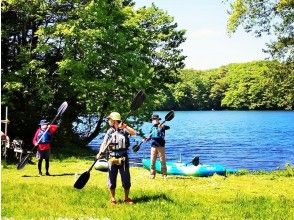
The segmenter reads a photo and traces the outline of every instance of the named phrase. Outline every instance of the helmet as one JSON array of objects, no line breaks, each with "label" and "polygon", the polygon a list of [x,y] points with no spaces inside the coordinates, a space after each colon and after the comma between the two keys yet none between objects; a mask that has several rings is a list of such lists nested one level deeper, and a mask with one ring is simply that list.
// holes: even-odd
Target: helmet
[{"label": "helmet", "polygon": [[113,120],[120,121],[121,121],[121,115],[117,112],[113,112],[107,117]]}]

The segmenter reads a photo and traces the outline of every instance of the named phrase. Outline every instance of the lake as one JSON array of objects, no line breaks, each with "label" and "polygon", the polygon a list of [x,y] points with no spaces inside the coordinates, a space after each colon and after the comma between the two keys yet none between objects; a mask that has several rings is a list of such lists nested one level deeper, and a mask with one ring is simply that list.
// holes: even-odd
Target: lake
[{"label": "lake", "polygon": [[[166,155],[168,160],[173,161],[177,161],[190,162],[197,154],[200,158],[200,163],[207,164],[221,164],[228,168],[238,168],[252,170],[271,170],[284,168],[286,163],[294,164],[294,111],[176,111],[174,119],[166,124],[170,126],[170,130],[166,131]],[[150,146],[148,142],[141,146],[140,152],[134,153],[130,150],[131,163],[134,165],[139,165],[142,158],[149,157],[150,151]],[[91,148],[96,149],[101,142],[101,136],[93,140],[90,144]],[[150,131],[151,123],[145,123],[142,128],[146,136]],[[162,118],[168,113],[164,111],[155,112]],[[131,140],[133,146],[136,140],[140,141],[142,138],[136,137]]]}]

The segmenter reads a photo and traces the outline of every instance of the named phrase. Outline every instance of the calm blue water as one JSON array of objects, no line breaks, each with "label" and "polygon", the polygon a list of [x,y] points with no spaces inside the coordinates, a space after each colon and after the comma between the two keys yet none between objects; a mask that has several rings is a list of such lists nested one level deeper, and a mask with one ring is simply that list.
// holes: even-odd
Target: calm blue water
[{"label": "calm blue water", "polygon": [[[166,151],[167,159],[173,161],[177,161],[181,159],[185,162],[191,161],[196,155],[200,156],[200,162],[204,164],[221,164],[228,168],[240,168],[252,170],[272,170],[284,167],[286,163],[294,164],[294,112],[278,111],[186,111],[184,112],[175,112],[175,118],[166,124],[172,128],[166,132]],[[130,154],[131,162],[138,165],[143,157],[149,157],[150,147],[148,143],[142,145],[140,151],[135,154],[130,149]],[[98,137],[89,145],[96,150],[102,139]],[[143,131],[148,134],[151,124],[146,122],[143,127]],[[157,112],[163,119],[167,112]],[[133,144],[136,139],[140,141],[142,139],[138,137],[132,140]]]}]

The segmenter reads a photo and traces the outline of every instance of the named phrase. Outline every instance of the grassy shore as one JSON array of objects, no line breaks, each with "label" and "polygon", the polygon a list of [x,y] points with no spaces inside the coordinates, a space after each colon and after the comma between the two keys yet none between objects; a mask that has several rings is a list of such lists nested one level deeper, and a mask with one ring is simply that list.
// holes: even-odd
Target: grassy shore
[{"label": "grassy shore", "polygon": [[110,205],[106,182],[108,173],[92,170],[91,177],[84,189],[80,190],[73,188],[76,173],[82,173],[91,165],[92,161],[70,158],[65,160],[53,160],[50,164],[50,169],[52,176],[37,177],[37,165],[28,165],[21,171],[16,170],[15,166],[2,166],[2,219],[10,218],[15,219],[117,219],[235,219],[294,219],[294,168],[289,166],[283,171],[251,173],[244,173],[243,175],[217,176],[206,178],[170,176],[165,180],[159,176],[153,180],[148,178],[148,171],[141,168],[131,168],[132,185],[131,196],[135,201],[135,205],[127,205],[122,202],[123,194],[119,178],[118,181],[117,198],[120,199],[118,204],[114,206]]}]

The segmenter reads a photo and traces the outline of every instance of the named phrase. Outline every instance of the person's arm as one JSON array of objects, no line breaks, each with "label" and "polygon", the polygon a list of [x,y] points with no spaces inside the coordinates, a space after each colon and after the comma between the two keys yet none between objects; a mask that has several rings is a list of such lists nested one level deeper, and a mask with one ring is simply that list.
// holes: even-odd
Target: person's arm
[{"label": "person's arm", "polygon": [[38,129],[35,134],[33,139],[32,142],[34,146],[37,146],[37,140],[38,142],[37,138],[38,140],[38,134],[39,136],[40,129]]},{"label": "person's arm", "polygon": [[170,128],[170,126],[164,125],[162,125],[161,128],[163,130],[169,130]]},{"label": "person's arm", "polygon": [[124,129],[132,136],[137,135],[137,132],[135,131],[136,130],[130,127],[126,124],[125,123],[121,125],[120,124],[120,128]]},{"label": "person's arm", "polygon": [[127,128],[125,128],[130,135],[133,136],[137,135],[137,134],[136,130],[128,126],[125,127]]},{"label": "person's arm", "polygon": [[104,137],[103,141],[100,146],[98,154],[96,156],[97,159],[99,159],[101,155],[105,152],[109,144],[110,136],[109,132],[108,130]]},{"label": "person's arm", "polygon": [[56,133],[58,129],[58,125],[51,124],[49,128],[49,132],[52,134]]}]

